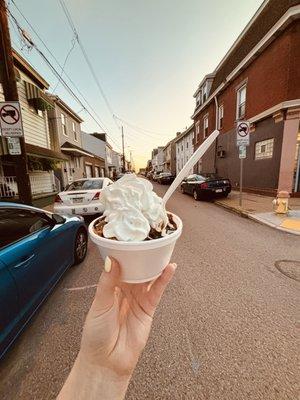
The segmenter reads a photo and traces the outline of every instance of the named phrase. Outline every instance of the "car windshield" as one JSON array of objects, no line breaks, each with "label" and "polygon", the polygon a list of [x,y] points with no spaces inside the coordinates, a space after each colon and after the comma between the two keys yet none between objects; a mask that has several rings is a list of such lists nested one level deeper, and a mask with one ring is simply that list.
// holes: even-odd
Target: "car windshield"
[{"label": "car windshield", "polygon": [[161,173],[161,176],[171,176],[171,173],[167,172],[163,173]]},{"label": "car windshield", "polygon": [[65,190],[66,191],[74,191],[85,190],[102,189],[103,185],[103,179],[98,179],[96,180],[81,180],[72,182],[70,185],[69,184]]}]

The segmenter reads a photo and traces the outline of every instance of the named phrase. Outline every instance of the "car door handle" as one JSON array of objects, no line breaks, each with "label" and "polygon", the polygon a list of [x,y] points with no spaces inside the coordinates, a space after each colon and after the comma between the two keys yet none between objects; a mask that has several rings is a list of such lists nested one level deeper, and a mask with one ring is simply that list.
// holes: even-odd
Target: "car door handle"
[{"label": "car door handle", "polygon": [[19,268],[23,266],[23,267],[28,265],[31,260],[35,257],[35,254],[33,254],[27,257],[23,257],[18,264],[15,265],[14,268]]}]

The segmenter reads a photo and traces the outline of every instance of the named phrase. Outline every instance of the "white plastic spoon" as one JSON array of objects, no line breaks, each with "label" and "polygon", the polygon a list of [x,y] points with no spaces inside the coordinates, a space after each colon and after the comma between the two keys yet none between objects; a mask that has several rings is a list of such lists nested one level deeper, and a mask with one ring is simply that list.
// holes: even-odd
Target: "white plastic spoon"
[{"label": "white plastic spoon", "polygon": [[218,131],[220,130],[215,130],[199,147],[193,154],[191,157],[184,166],[175,179],[163,197],[163,200],[164,206],[179,185],[186,176],[188,172],[199,160],[205,153],[218,136],[220,132]]}]

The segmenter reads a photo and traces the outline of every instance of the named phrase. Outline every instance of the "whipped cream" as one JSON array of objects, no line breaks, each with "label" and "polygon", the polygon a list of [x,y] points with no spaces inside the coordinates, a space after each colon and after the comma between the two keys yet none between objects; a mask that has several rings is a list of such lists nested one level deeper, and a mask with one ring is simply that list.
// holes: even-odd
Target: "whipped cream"
[{"label": "whipped cream", "polygon": [[147,179],[139,178],[134,174],[126,174],[113,184],[106,187],[101,191],[100,200],[105,210],[103,214],[107,223],[103,229],[103,233],[104,237],[109,238],[115,237],[118,241],[142,241],[148,237],[151,228],[153,228],[164,236],[166,233],[166,227],[168,223],[168,217],[161,198],[154,193],[152,184]]}]

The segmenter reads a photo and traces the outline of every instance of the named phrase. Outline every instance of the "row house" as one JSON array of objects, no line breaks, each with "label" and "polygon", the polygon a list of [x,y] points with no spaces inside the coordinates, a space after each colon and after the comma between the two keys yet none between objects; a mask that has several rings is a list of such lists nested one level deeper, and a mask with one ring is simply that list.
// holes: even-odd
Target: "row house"
[{"label": "row house", "polygon": [[90,153],[90,155],[86,155],[83,159],[84,165],[84,171],[85,177],[102,177],[106,176],[105,171],[106,143],[102,140],[92,134],[89,134],[82,131],[81,134],[82,142],[82,146],[85,151]]},{"label": "row house", "polygon": [[50,131],[53,133],[54,141],[53,145],[56,151],[60,151],[65,154],[66,159],[65,159],[60,168],[55,170],[55,175],[59,180],[61,189],[66,188],[72,181],[85,177],[85,172],[84,157],[91,155],[83,149],[81,135],[81,124],[83,121],[59,96],[49,95],[55,107],[48,111],[48,116]]},{"label": "row house", "polygon": [[164,146],[161,146],[157,148],[152,150],[152,157],[151,162],[152,166],[152,170],[156,172],[163,172],[164,168],[164,151],[163,153]]},{"label": "row house", "polygon": [[[175,145],[176,163],[176,173],[177,175],[192,155],[194,151],[194,145],[193,147],[194,138],[194,126],[193,124],[183,132],[178,132],[176,137],[174,140]],[[190,173],[194,172],[191,169]]]},{"label": "row house", "polygon": [[175,139],[169,141],[165,147],[163,148],[164,160],[164,172],[170,172],[173,174],[171,175],[176,175],[176,146]]},{"label": "row house", "polygon": [[244,161],[244,182],[245,190],[259,192],[272,195],[278,190],[286,190],[294,195],[300,195],[300,133],[299,129],[300,113],[300,5],[298,0],[270,0],[263,3],[230,49],[213,72],[205,76],[195,93],[196,107],[192,117],[195,127],[194,145],[195,149],[216,129],[220,129],[220,134],[216,142],[198,164],[195,172],[216,172],[231,179],[233,186],[238,186],[239,178],[239,162],[235,128],[237,120],[247,120],[251,122],[250,145],[247,149],[247,157]]},{"label": "row house", "polygon": [[[25,143],[30,181],[33,198],[33,203],[38,206],[42,206],[51,203],[55,195],[59,189],[59,182],[54,174],[54,170],[67,158],[55,145],[56,138],[49,128],[48,111],[54,109],[55,105],[51,98],[45,92],[50,86],[29,63],[20,56],[17,52],[13,51],[13,55],[19,100],[21,108]],[[13,157],[8,154],[7,143],[6,139],[2,137],[0,149],[0,195],[2,199],[18,197],[18,192],[15,174],[15,169]],[[4,94],[1,86],[0,95],[0,101],[4,101]]]}]

